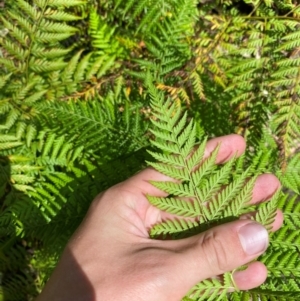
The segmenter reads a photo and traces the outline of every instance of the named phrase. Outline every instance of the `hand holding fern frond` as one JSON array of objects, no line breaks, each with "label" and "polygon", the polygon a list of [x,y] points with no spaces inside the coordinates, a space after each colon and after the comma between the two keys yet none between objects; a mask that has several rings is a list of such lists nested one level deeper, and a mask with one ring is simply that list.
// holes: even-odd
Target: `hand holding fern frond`
[{"label": "hand holding fern frond", "polygon": [[[156,240],[149,237],[149,230],[156,224],[168,219],[177,219],[174,215],[164,212],[150,204],[146,196],[166,197],[166,193],[151,185],[149,181],[172,181],[172,179],[152,169],[147,169],[100,194],[93,203],[85,219],[67,246],[59,264],[42,294],[36,301],[59,300],[112,300],[175,301],[180,301],[194,285],[203,280],[216,277],[250,262],[246,270],[236,272],[233,276],[234,282],[239,289],[250,289],[259,285],[265,280],[267,272],[265,266],[258,262],[251,262],[265,251],[268,243],[267,232],[263,226],[252,220],[244,218],[212,228],[195,236],[177,240]],[[244,152],[245,141],[235,134],[207,141],[205,153],[208,157],[218,145],[219,150],[216,156],[216,162],[223,163]],[[280,186],[276,177],[267,174],[259,176],[254,184],[251,203],[263,202],[271,197]],[[272,226],[274,230],[278,229],[283,221],[279,212]],[[211,294],[216,293],[216,289],[211,289]]]}]

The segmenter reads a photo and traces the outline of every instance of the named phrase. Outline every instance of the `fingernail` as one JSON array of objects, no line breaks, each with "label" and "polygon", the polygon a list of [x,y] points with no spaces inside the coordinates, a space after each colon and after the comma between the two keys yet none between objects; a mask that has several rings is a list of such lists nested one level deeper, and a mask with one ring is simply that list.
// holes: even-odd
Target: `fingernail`
[{"label": "fingernail", "polygon": [[253,222],[254,223],[249,223],[239,229],[238,233],[241,244],[246,254],[251,255],[262,253],[267,249],[269,239],[267,230],[261,224]]}]

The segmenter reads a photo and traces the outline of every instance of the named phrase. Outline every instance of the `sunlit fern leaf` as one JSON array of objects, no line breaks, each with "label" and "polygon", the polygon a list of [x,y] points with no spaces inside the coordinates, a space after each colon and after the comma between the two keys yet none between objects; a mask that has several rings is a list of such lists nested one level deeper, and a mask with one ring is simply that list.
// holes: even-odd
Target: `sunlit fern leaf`
[{"label": "sunlit fern leaf", "polygon": [[[198,145],[193,119],[189,122],[186,113],[182,116],[181,110],[169,98],[164,102],[163,94],[157,91],[148,80],[153,112],[153,128],[152,132],[156,137],[151,144],[160,151],[150,152],[159,162],[149,163],[152,167],[177,181],[172,182],[168,181],[164,182],[152,181],[153,185],[169,195],[165,197],[159,197],[147,196],[150,203],[159,209],[180,217],[197,218],[195,221],[185,220],[181,218],[164,221],[154,226],[149,232],[152,237],[161,237],[180,235],[184,233],[188,235],[199,232],[204,231],[206,223],[227,218],[237,218],[242,214],[252,213],[255,209],[251,204],[252,193],[256,180],[256,176],[263,167],[256,171],[254,166],[258,165],[256,161],[245,170],[241,169],[237,174],[231,175],[236,162],[240,162],[244,159],[238,160],[234,157],[221,167],[216,167],[216,159],[220,146],[205,157],[205,142]],[[226,288],[212,279],[211,282],[212,286],[208,289],[208,283],[202,281],[199,285],[198,293],[195,300],[223,300],[232,288],[232,283]],[[270,231],[275,217],[281,192],[277,192],[270,201],[258,207],[254,219],[262,224]],[[191,298],[194,299],[194,295],[187,295]],[[203,292],[199,289],[203,285]]]},{"label": "sunlit fern leaf", "polygon": [[12,74],[7,74],[9,75],[1,76],[0,79],[0,89],[2,89],[9,80]]},{"label": "sunlit fern leaf", "polygon": [[291,230],[298,231],[300,227],[300,204],[298,201],[298,195],[295,195],[291,197],[287,194],[279,199],[279,207],[284,213],[284,221],[285,223]]},{"label": "sunlit fern leaf", "polygon": [[25,59],[28,55],[29,54],[28,50],[26,50],[8,40],[4,40],[2,43],[3,47],[6,49],[7,53],[8,53],[13,56],[20,60]]},{"label": "sunlit fern leaf", "polygon": [[[201,200],[206,200],[212,195],[218,191],[226,182],[229,177],[230,173],[232,172],[232,168],[235,161],[235,157],[226,164],[221,168],[214,173],[212,175],[208,180],[201,185],[201,190],[199,190]],[[200,164],[200,162],[197,163]]]},{"label": "sunlit fern leaf", "polygon": [[[165,166],[165,165],[159,163],[155,163],[149,162],[150,165],[162,173],[175,179],[182,181],[187,181],[189,180],[189,176],[188,172],[184,169],[179,169],[176,167]],[[170,148],[166,149],[172,151],[172,149],[168,149]],[[153,144],[156,146],[157,146],[157,144]]]},{"label": "sunlit fern leaf", "polygon": [[279,189],[272,197],[268,202],[259,207],[256,214],[255,219],[258,222],[262,224],[270,231],[271,231],[273,222],[274,222],[276,216],[276,212],[278,207],[278,203],[281,192]]},{"label": "sunlit fern leaf", "polygon": [[277,248],[287,249],[296,250],[294,249],[300,250],[300,239],[297,233],[297,231],[293,231],[288,225],[285,225],[277,232],[273,235],[272,235],[270,243],[271,243],[272,247]]},{"label": "sunlit fern leaf", "polygon": [[291,152],[290,149],[295,147],[297,138],[300,134],[299,126],[300,122],[300,104],[295,93],[298,91],[293,92],[289,90],[287,97],[284,96],[281,100],[276,101],[275,104],[278,108],[276,114],[274,114],[273,121],[275,128],[277,132],[282,138],[283,143],[283,147],[285,154],[285,158],[288,158]]},{"label": "sunlit fern leaf", "polygon": [[287,162],[286,166],[284,171],[278,171],[277,174],[283,185],[287,188],[293,191],[298,194],[300,193],[300,176],[299,178],[300,170],[300,161],[299,159],[300,155],[298,154],[297,154]]},{"label": "sunlit fern leaf", "polygon": [[67,39],[68,38],[72,35],[74,34],[74,32],[68,33],[69,32],[63,33],[59,33],[43,32],[39,32],[37,33],[36,34],[36,40],[38,43],[45,44],[52,44],[60,42]]},{"label": "sunlit fern leaf", "polygon": [[63,136],[59,137],[59,138],[55,140],[52,152],[51,153],[51,157],[52,159],[56,158],[61,149],[65,142],[65,138],[66,137]]},{"label": "sunlit fern leaf", "polygon": [[117,56],[113,55],[109,57],[106,61],[99,69],[97,73],[97,78],[100,78],[106,74],[108,70],[110,70],[113,66],[118,65],[114,62],[116,61],[116,57]]},{"label": "sunlit fern leaf", "polygon": [[[37,1],[35,5],[23,0],[18,0],[13,6],[8,5],[8,14],[1,16],[1,23],[7,28],[8,32],[4,39],[0,39],[0,42],[6,54],[0,58],[0,64],[3,64],[2,73],[7,74],[10,70],[14,72],[19,71],[19,75],[15,76],[10,85],[10,90],[4,86],[2,87],[4,94],[7,98],[11,98],[10,103],[16,108],[11,110],[11,114],[4,117],[7,122],[0,127],[12,128],[16,119],[12,117],[23,102],[23,109],[19,111],[23,119],[32,118],[29,107],[41,100],[44,95],[50,96],[49,85],[55,84],[53,82],[46,84],[47,80],[47,73],[59,72],[67,65],[61,58],[70,52],[70,49],[63,49],[59,43],[63,39],[68,38],[75,33],[78,29],[69,25],[63,20],[58,19],[54,21],[43,19],[45,13],[49,12],[48,7],[50,1]],[[64,1],[52,1],[50,5],[59,5],[61,14],[64,8],[71,6],[78,5],[78,0],[71,4]],[[22,85],[16,80],[20,74],[27,74],[27,80],[24,80]],[[54,13],[58,11],[53,8],[50,12]],[[53,48],[49,49],[49,42]],[[12,88],[15,83],[15,89]],[[34,39],[30,38],[34,35]]]},{"label": "sunlit fern leaf", "polygon": [[10,135],[1,135],[0,138],[0,142],[9,142],[18,140],[16,136]]},{"label": "sunlit fern leaf", "polygon": [[81,17],[64,11],[56,10],[49,8],[47,8],[44,13],[45,18],[48,19],[58,21],[65,21],[67,22],[72,21],[76,21],[81,19]]},{"label": "sunlit fern leaf", "polygon": [[74,32],[78,31],[77,29],[67,24],[62,23],[60,22],[48,21],[44,19],[45,20],[41,20],[40,25],[43,30],[44,31],[57,33],[64,32]]},{"label": "sunlit fern leaf", "polygon": [[182,183],[170,182],[165,182],[151,181],[151,184],[161,190],[171,195],[176,195],[180,197],[190,198],[195,197],[195,193],[193,189],[193,185],[191,183],[187,184]]},{"label": "sunlit fern leaf", "polygon": [[[228,185],[217,194],[213,196],[208,205],[208,210],[204,210],[208,213],[206,215],[209,220],[224,216],[224,212],[230,205],[234,199],[237,204],[237,208],[242,209],[245,205],[245,200],[250,200],[252,195],[252,190],[246,190],[247,194],[243,195],[245,198],[239,197],[239,194],[245,184],[246,180],[250,175],[247,169],[243,174],[241,174],[239,178],[235,180]],[[235,209],[236,214],[240,214],[242,213]]]},{"label": "sunlit fern leaf", "polygon": [[201,162],[200,166],[194,166],[188,171],[191,173],[191,177],[193,182],[196,187],[201,187],[206,181],[206,176],[210,174],[215,169],[216,159],[219,150],[218,146],[211,154],[208,158],[202,158],[203,162]]},{"label": "sunlit fern leaf", "polygon": [[[150,30],[157,22],[166,12],[168,7],[168,2],[156,1],[142,0],[137,6],[134,12],[134,15],[138,15],[144,8],[146,6],[142,5],[148,3],[148,10],[147,12],[140,23],[137,29],[137,32],[141,30],[146,32]],[[150,2],[152,5],[149,7]]]},{"label": "sunlit fern leaf", "polygon": [[94,75],[98,78],[102,77],[105,73],[116,65],[115,62],[117,57],[122,56],[123,48],[120,44],[114,33],[116,28],[109,24],[97,13],[96,9],[91,9],[89,20],[89,34],[91,37],[92,41],[91,41],[94,52],[94,59],[95,63],[89,71],[87,77],[89,80]]},{"label": "sunlit fern leaf", "polygon": [[90,54],[85,55],[79,62],[77,66],[76,70],[74,74],[74,78],[75,82],[79,82],[85,79],[85,72],[88,67],[92,53],[88,53]]},{"label": "sunlit fern leaf", "polygon": [[75,84],[73,89],[69,87],[71,85],[73,80],[73,76],[77,68],[81,55],[83,51],[82,50],[72,57],[72,58],[66,66],[62,74],[61,78],[64,84],[66,84],[68,92],[70,94],[76,90],[77,86]]},{"label": "sunlit fern leaf", "polygon": [[104,55],[97,58],[91,63],[88,70],[86,74],[86,79],[89,80],[90,80],[96,75],[99,70],[102,65],[103,67],[104,62],[108,57]]},{"label": "sunlit fern leaf", "polygon": [[232,200],[229,205],[226,209],[224,215],[227,216],[238,216],[251,210],[250,205],[250,204],[252,197],[252,193],[257,177],[252,177],[244,186],[241,190],[237,197]]},{"label": "sunlit fern leaf", "polygon": [[26,129],[26,143],[27,147],[30,147],[32,140],[36,137],[37,131],[36,127],[33,125],[28,125]]},{"label": "sunlit fern leaf", "polygon": [[193,287],[187,295],[188,296],[193,300],[201,301],[203,300],[208,301],[212,301],[216,300],[220,301],[225,299],[224,298],[228,293],[234,289],[234,285],[233,285],[231,277],[231,273],[225,273],[223,277],[223,279],[215,279],[205,280]]},{"label": "sunlit fern leaf", "polygon": [[46,90],[42,90],[44,91],[39,91],[30,95],[31,96],[26,97],[26,100],[25,98],[24,102],[26,105],[31,106],[35,104],[37,102],[42,99],[42,98],[48,91]]},{"label": "sunlit fern leaf", "polygon": [[187,161],[187,167],[190,172],[193,171],[194,171],[195,167],[199,166],[199,165],[203,159],[205,154],[205,150],[207,139],[207,137],[204,137],[201,144],[195,144],[196,148],[190,155],[190,156]]},{"label": "sunlit fern leaf", "polygon": [[[48,3],[46,4],[52,7],[56,7],[58,8],[65,7],[69,7],[82,5],[86,4],[86,2],[81,0],[72,0],[71,2],[67,0],[49,0],[48,2],[44,1],[44,3]],[[43,3],[43,1],[40,2]]]},{"label": "sunlit fern leaf", "polygon": [[151,204],[155,206],[161,210],[166,211],[173,214],[178,215],[185,217],[196,217],[197,215],[194,208],[193,203],[187,200],[182,199],[178,198],[161,198],[149,196],[147,198]]},{"label": "sunlit fern leaf", "polygon": [[202,80],[200,76],[197,72],[198,71],[194,71],[191,75],[190,77],[192,81],[194,88],[194,89],[196,93],[200,99],[204,99],[206,98],[205,96],[203,84]]},{"label": "sunlit fern leaf", "polygon": [[[279,249],[269,252],[268,256],[262,256],[262,262],[268,266],[269,273],[277,278],[278,278],[278,290],[283,289],[290,285],[290,280],[294,280],[293,277],[300,277],[299,270],[299,262],[297,261],[297,257],[298,251],[286,250],[287,251],[277,250]],[[272,288],[271,279],[269,283],[268,280],[263,286],[263,288],[268,289]],[[299,292],[299,287],[295,290]],[[280,279],[281,277],[285,277],[285,279]]]},{"label": "sunlit fern leaf", "polygon": [[[18,5],[27,15],[31,17],[32,20],[35,20],[39,18],[38,10],[35,9],[34,6],[31,5],[27,2],[23,0],[16,0],[16,1]],[[43,1],[43,3],[46,3],[46,1]]]},{"label": "sunlit fern leaf", "polygon": [[18,118],[20,114],[18,110],[14,109],[11,109],[8,115],[7,116],[5,124],[2,126],[7,129],[8,129],[12,127]]},{"label": "sunlit fern leaf", "polygon": [[48,155],[50,151],[50,149],[51,149],[56,138],[56,134],[55,133],[51,133],[47,136],[43,149],[42,156],[44,157]]},{"label": "sunlit fern leaf", "polygon": [[[123,13],[125,14],[134,6],[135,2],[135,0],[130,0],[126,2],[126,7],[124,8]],[[116,6],[119,6],[121,2],[122,1],[117,0]]]},{"label": "sunlit fern leaf", "polygon": [[188,220],[181,219],[175,220],[168,220],[159,224],[153,226],[150,231],[150,236],[154,238],[163,236],[164,237],[165,237],[171,234],[178,234],[191,229],[198,227],[199,223]]}]

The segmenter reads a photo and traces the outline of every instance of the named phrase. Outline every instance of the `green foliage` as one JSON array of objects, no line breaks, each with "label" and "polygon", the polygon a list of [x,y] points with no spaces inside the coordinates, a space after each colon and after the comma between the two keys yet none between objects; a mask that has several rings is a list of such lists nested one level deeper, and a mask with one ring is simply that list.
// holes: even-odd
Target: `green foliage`
[{"label": "green foliage", "polygon": [[[253,160],[253,165],[239,173],[237,166],[245,159],[238,160],[234,158],[218,168],[215,162],[219,150],[217,147],[209,156],[205,155],[206,139],[197,135],[197,130],[193,120],[187,121],[187,114],[182,115],[179,107],[169,99],[165,102],[163,93],[158,93],[153,85],[149,84],[149,92],[151,96],[151,106],[153,110],[153,118],[152,122],[154,127],[151,131],[156,139],[152,141],[152,145],[161,152],[150,152],[158,162],[149,164],[157,170],[178,181],[174,182],[151,182],[154,186],[167,193],[167,197],[160,197],[148,196],[149,202],[160,209],[177,216],[177,219],[168,220],[156,225],[151,229],[150,233],[153,238],[168,237],[178,238],[199,233],[217,224],[221,224],[227,221],[236,219],[246,213],[256,212],[253,219],[262,224],[270,231],[275,217],[281,192],[276,193],[269,202],[256,206],[250,204],[253,189],[257,175],[261,172],[260,168],[254,168],[257,160]],[[189,300],[231,300],[228,292],[236,290],[229,271],[220,279],[208,279],[195,286],[188,294]],[[289,257],[279,265],[273,258],[279,258],[276,249],[264,255],[263,260],[271,273],[294,278],[282,280],[282,283],[273,285],[264,284],[263,289],[277,292],[282,289],[282,285],[289,286],[290,282],[296,282],[298,264],[296,260],[298,256],[298,248],[295,252],[295,260],[290,261],[289,272],[283,272]],[[286,248],[294,248],[295,238],[299,239],[297,232],[293,232],[294,237],[286,241]],[[252,293],[252,297],[260,297],[260,293]],[[278,246],[280,242],[275,241],[272,246]]]},{"label": "green foliage", "polygon": [[[300,6],[289,0],[238,1],[154,0],[18,0],[4,2],[4,7],[0,6],[0,170],[0,270],[1,274],[0,295],[3,300],[32,300],[43,287],[69,237],[79,224],[95,195],[143,168],[145,160],[150,161],[147,151],[157,160],[150,165],[180,182],[152,182],[155,186],[169,194],[166,198],[149,197],[150,202],[161,209],[182,216],[177,220],[169,220],[154,226],[150,233],[154,237],[172,237],[176,239],[204,231],[213,224],[226,222],[252,210],[258,210],[255,219],[269,228],[277,205],[284,211],[285,224],[278,232],[271,234],[271,243],[267,253],[259,259],[268,266],[269,278],[262,287],[246,292],[236,292],[229,272],[221,279],[208,279],[194,287],[184,300],[297,300],[299,292],[299,208],[300,173],[299,159],[300,113],[299,86]],[[207,138],[232,133],[242,134],[247,140],[248,148],[244,156],[219,166],[214,165],[218,149],[206,158],[204,151]],[[275,172],[283,184],[283,190],[266,205],[248,206],[255,177],[264,172]]]}]

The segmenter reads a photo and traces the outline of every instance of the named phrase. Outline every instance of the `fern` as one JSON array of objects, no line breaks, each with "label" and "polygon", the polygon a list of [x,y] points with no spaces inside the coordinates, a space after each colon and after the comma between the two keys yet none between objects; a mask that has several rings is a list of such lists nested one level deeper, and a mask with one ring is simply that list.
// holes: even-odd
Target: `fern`
[{"label": "fern", "polygon": [[[142,168],[151,155],[157,162],[151,165],[179,182],[152,182],[156,187],[167,192],[167,198],[148,197],[150,202],[161,209],[176,214],[178,218],[155,225],[151,231],[153,237],[172,237],[177,239],[204,231],[216,223],[226,222],[252,210],[258,212],[254,218],[269,228],[278,202],[285,216],[285,224],[278,232],[271,234],[271,243],[268,252],[260,258],[269,268],[269,279],[262,287],[246,292],[236,292],[229,273],[217,279],[209,279],[193,288],[184,300],[297,300],[299,292],[299,280],[297,258],[299,251],[299,157],[298,153],[299,123],[299,5],[289,0],[235,1],[153,0],[134,1],[106,0],[89,1],[73,0],[19,0],[6,2],[0,8],[0,196],[1,203],[0,220],[0,270],[4,277],[0,287],[0,295],[11,300],[30,300],[41,290],[69,237],[79,224],[94,196]],[[207,138],[232,133],[239,133],[247,139],[248,149],[242,158],[235,158],[220,166],[215,165],[217,150],[208,157],[203,157]],[[264,206],[248,206],[254,181],[259,173],[274,172],[283,183],[283,192]],[[148,73],[153,75],[153,85],[149,84]]]},{"label": "fern", "polygon": [[[220,222],[227,218],[236,218],[255,209],[249,205],[256,176],[262,169],[256,169],[250,166],[245,172],[237,174],[232,178],[232,168],[237,168],[241,163],[234,158],[219,168],[216,168],[215,161],[218,148],[204,159],[205,140],[197,146],[197,134],[193,120],[188,122],[186,113],[181,116],[181,109],[170,98],[165,101],[164,95],[156,90],[152,84],[148,82],[153,112],[153,127],[152,131],[156,139],[152,141],[152,145],[161,152],[149,152],[158,162],[149,164],[159,171],[177,180],[176,182],[151,182],[154,186],[167,193],[168,197],[158,197],[148,196],[149,202],[158,208],[169,213],[176,215],[178,219],[168,220],[154,226],[150,231],[151,237],[170,237],[177,238],[198,233],[210,227],[210,222]],[[295,231],[299,227],[298,206],[295,196],[288,204],[287,195],[277,192],[268,203],[260,205],[256,212],[254,219],[264,225],[269,231],[275,217],[278,204],[286,214],[286,224],[278,233],[272,234],[271,246],[266,254],[260,258],[268,267],[270,278],[260,289],[250,293],[249,298],[264,298],[264,292],[271,291],[270,296],[280,296],[285,290],[300,291],[295,278],[300,277],[298,270],[299,235]],[[230,273],[226,273],[223,279],[215,279],[203,281],[192,289],[188,294],[187,300],[230,300],[238,295],[227,294],[235,289],[230,277]],[[244,293],[239,293],[240,298],[246,298]],[[193,218],[193,221],[183,219],[184,217]],[[286,203],[289,208],[282,208]],[[257,165],[254,159],[253,164]]]},{"label": "fern", "polygon": [[[13,92],[3,86],[1,99],[5,104],[4,108],[0,108],[2,119],[7,121],[1,126],[5,129],[12,128],[17,117],[21,116],[26,119],[33,114],[28,112],[34,103],[40,101],[43,97],[52,95],[49,88],[49,80],[55,72],[64,69],[67,64],[58,58],[70,52],[70,50],[64,49],[59,45],[60,41],[74,35],[77,29],[65,23],[48,20],[45,16],[49,10],[49,6],[53,7],[53,12],[55,7],[64,5],[66,7],[70,6],[66,2],[52,1],[49,5],[47,1],[37,1],[36,6],[32,6],[28,3],[22,0],[18,0],[13,9],[9,10],[6,17],[2,16],[1,21],[4,26],[8,29],[8,33],[5,37],[1,39],[1,47],[5,52],[1,59],[2,71],[2,75],[6,77],[10,76],[11,83],[10,87],[14,86]],[[26,75],[25,80],[19,81],[22,74]],[[48,48],[50,44],[53,48],[49,51]],[[23,110],[16,109],[23,105]],[[5,114],[9,108],[10,114]],[[10,73],[14,73],[13,79]],[[5,102],[8,98],[9,103]],[[45,78],[42,80],[41,75]]]}]

